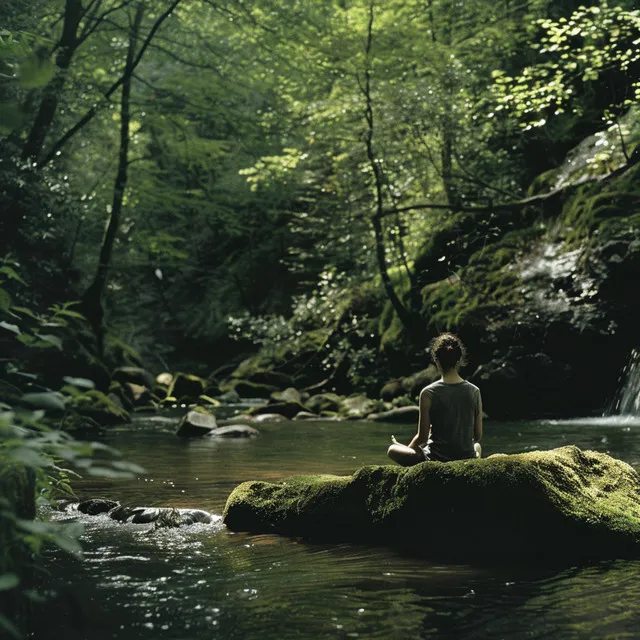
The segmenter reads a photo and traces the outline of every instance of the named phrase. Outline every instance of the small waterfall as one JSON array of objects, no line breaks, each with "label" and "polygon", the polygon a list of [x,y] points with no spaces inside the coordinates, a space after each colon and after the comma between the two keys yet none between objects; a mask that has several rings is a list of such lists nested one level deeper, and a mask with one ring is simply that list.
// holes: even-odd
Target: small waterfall
[{"label": "small waterfall", "polygon": [[616,399],[612,408],[612,413],[620,415],[627,415],[640,416],[640,349],[633,349],[629,360],[622,373],[621,378],[623,385]]}]

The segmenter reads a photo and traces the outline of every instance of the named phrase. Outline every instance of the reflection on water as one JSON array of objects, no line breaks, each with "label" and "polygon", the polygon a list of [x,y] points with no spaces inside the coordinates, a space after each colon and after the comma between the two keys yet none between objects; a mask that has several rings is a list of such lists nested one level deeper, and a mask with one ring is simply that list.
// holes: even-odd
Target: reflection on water
[{"label": "reflection on water", "polygon": [[[117,524],[105,517],[78,516],[86,522],[84,560],[74,561],[56,554],[48,558],[53,578],[48,586],[59,593],[34,631],[33,638],[176,638],[373,638],[559,638],[635,637],[640,615],[640,562],[612,562],[562,570],[515,567],[494,568],[436,564],[401,555],[389,549],[355,544],[328,545],[269,535],[231,534],[221,523],[155,531],[148,525]],[[286,423],[261,426],[261,436],[254,440],[204,440],[185,442],[172,435],[175,422],[155,417],[111,435],[108,442],[121,450],[127,460],[140,464],[148,471],[133,481],[89,480],[79,490],[82,497],[102,495],[137,505],[192,506],[220,514],[230,490],[244,479],[279,479],[295,473],[350,473],[364,464],[383,464],[391,432],[408,442],[413,428],[364,423]],[[586,420],[486,424],[485,454],[550,448],[567,444],[608,452],[640,468],[639,423]],[[473,545],[473,523],[469,523],[469,542]]]}]

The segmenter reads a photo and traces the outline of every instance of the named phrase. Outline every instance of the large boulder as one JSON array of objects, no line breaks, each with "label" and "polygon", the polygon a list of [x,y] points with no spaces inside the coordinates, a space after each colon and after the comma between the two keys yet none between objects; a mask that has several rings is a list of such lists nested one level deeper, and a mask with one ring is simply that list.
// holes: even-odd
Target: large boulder
[{"label": "large boulder", "polygon": [[640,478],[631,466],[604,454],[567,446],[559,449],[444,463],[428,462],[409,468],[394,466],[371,466],[360,469],[351,476],[297,476],[278,483],[256,481],[242,483],[229,495],[224,512],[224,522],[232,531],[266,532],[328,540],[370,541],[387,543],[418,555],[468,562],[516,560],[523,562],[540,562],[640,556]]},{"label": "large boulder", "polygon": [[167,397],[172,397],[181,400],[195,401],[203,392],[205,387],[205,381],[200,377],[190,374],[179,372],[175,374],[167,392]]},{"label": "large boulder", "polygon": [[69,501],[58,501],[59,508],[64,511],[77,511],[92,516],[104,514],[113,520],[119,522],[127,522],[137,524],[148,524],[153,523],[155,529],[161,528],[185,526],[196,524],[212,524],[217,522],[220,517],[199,509],[187,508],[157,507],[135,507],[121,504],[113,500],[101,498],[92,498],[81,502]]},{"label": "large boulder", "polygon": [[318,414],[325,412],[338,412],[340,408],[342,400],[340,396],[334,393],[323,393],[319,394],[313,395],[306,401],[306,405],[311,412]]},{"label": "large boulder", "polygon": [[181,420],[175,435],[183,438],[202,437],[210,434],[217,426],[216,418],[212,414],[197,410],[191,410]]},{"label": "large boulder", "polygon": [[[402,379],[401,381],[407,395],[408,395],[412,398],[417,398],[423,388],[440,378],[440,374],[435,365],[431,364],[424,369]],[[396,395],[403,395],[399,393]]]},{"label": "large boulder", "polygon": [[357,394],[344,399],[341,404],[340,409],[340,415],[348,419],[365,419],[368,415],[384,409],[384,403],[379,400],[368,399],[365,395]]},{"label": "large boulder", "polygon": [[253,408],[249,411],[249,415],[256,416],[264,414],[278,414],[283,416],[288,419],[293,419],[294,416],[301,411],[306,411],[307,407],[297,402],[281,402],[277,403],[274,403]]},{"label": "large boulder", "polygon": [[380,392],[380,396],[384,402],[391,402],[394,398],[405,395],[407,392],[401,380],[399,379],[395,379],[386,383],[382,388]]}]

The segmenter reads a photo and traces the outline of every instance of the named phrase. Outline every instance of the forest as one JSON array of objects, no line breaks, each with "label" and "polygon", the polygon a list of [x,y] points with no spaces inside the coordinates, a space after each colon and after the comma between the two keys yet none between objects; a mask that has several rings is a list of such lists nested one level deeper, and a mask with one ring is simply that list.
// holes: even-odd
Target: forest
[{"label": "forest", "polygon": [[640,258],[640,103],[640,13],[632,0],[160,0],[3,0],[0,7],[0,537],[0,626],[17,636],[29,610],[34,558],[51,542],[73,553],[79,552],[78,528],[35,520],[36,506],[73,493],[76,472],[115,479],[140,472],[95,440],[136,416],[198,404],[205,411],[253,397],[290,419],[301,411],[328,418],[359,418],[415,406],[420,388],[438,377],[427,352],[432,339],[445,330],[461,336],[470,351],[465,375],[482,389],[486,419],[513,420],[601,415],[615,407],[620,376],[638,342]]}]

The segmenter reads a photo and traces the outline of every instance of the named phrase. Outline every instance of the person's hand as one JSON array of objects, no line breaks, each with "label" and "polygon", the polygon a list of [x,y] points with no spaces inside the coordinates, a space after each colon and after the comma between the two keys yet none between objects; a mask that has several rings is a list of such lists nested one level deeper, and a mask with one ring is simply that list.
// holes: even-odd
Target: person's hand
[{"label": "person's hand", "polygon": [[394,435],[392,435],[391,438],[392,444],[399,444]]}]

